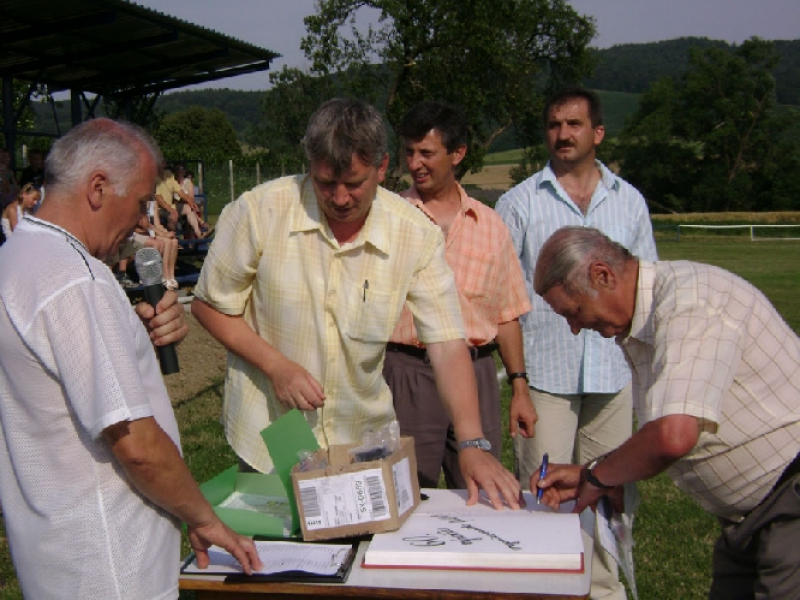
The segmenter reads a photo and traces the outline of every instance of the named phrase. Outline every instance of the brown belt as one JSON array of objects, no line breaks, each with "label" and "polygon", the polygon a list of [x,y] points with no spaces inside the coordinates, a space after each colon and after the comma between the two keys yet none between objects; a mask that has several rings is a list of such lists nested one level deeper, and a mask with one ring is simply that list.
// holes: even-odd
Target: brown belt
[{"label": "brown belt", "polygon": [[[427,362],[429,361],[426,349],[410,345],[390,342],[387,345],[387,352],[399,352]],[[469,347],[470,354],[473,361],[489,356],[498,348],[498,344],[491,342],[481,346]]]}]

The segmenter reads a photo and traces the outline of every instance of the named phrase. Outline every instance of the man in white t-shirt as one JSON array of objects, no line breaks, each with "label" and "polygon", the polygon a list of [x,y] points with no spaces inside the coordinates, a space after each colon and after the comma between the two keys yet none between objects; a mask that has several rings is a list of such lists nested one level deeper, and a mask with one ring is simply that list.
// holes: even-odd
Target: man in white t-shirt
[{"label": "man in white t-shirt", "polygon": [[198,488],[181,457],[178,428],[152,346],[180,341],[188,331],[174,293],[168,292],[155,309],[143,304],[134,312],[109,269],[99,260],[113,253],[132,230],[154,190],[160,153],[152,139],[136,127],[100,118],[80,125],[56,142],[47,160],[48,201],[35,217],[25,216],[12,240],[0,249],[0,497],[13,560],[25,598],[176,599],[180,548],[180,521],[187,522],[190,541],[202,565],[208,563],[207,548],[216,543],[233,553],[247,571],[261,566],[251,540],[238,536],[218,519]]}]

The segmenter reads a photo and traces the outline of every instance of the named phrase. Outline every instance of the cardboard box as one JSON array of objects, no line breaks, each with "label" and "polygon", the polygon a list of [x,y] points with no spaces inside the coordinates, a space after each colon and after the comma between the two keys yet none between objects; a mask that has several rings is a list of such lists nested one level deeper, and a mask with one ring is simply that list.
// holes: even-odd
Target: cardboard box
[{"label": "cardboard box", "polygon": [[[332,446],[327,451],[320,448],[303,414],[293,409],[261,432],[274,464],[275,474],[239,473],[237,466],[233,466],[199,487],[223,522],[242,535],[280,537],[302,534],[306,541],[322,540],[389,531],[399,528],[420,501],[420,495],[413,438],[403,436],[398,450],[387,458],[352,464],[349,450],[359,444]],[[300,451],[327,457],[328,466],[324,469],[301,472],[298,465]],[[266,501],[280,504],[279,514],[271,514],[260,506]]]},{"label": "cardboard box", "polygon": [[279,476],[273,474],[245,473],[238,472],[238,467],[234,465],[200,486],[202,492],[222,521],[238,533],[249,536],[259,535],[274,537],[285,537],[299,535],[299,525],[292,511],[294,500],[287,493],[284,485]]},{"label": "cardboard box", "polygon": [[398,529],[420,502],[420,495],[413,438],[403,436],[399,449],[387,458],[352,464],[349,450],[358,444],[332,446],[327,450],[318,450],[316,455],[327,456],[328,464],[326,468],[303,472],[296,465],[292,470],[291,475],[303,537],[305,541],[321,540],[389,531]]}]

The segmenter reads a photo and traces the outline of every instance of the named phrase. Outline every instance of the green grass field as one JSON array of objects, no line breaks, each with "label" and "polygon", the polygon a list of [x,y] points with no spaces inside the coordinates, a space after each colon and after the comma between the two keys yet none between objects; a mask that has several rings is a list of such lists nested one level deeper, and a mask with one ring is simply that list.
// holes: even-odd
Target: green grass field
[{"label": "green grass field", "polygon": [[[635,525],[635,556],[638,588],[641,600],[688,600],[705,598],[710,584],[711,552],[717,529],[716,521],[691,501],[663,475],[639,485],[643,501]],[[800,311],[796,299],[800,283],[800,242],[754,242],[711,239],[677,243],[662,241],[658,246],[661,258],[670,260],[685,259],[706,262],[724,267],[744,277],[759,287],[773,302],[795,331],[800,330]],[[221,381],[197,396],[177,406],[176,411],[186,460],[195,478],[204,481],[236,462],[236,458],[226,443],[218,420],[221,403]],[[10,560],[8,545],[2,530],[0,541],[0,599],[20,599],[21,595]],[[504,463],[511,468],[510,444],[505,441]],[[504,397],[507,405],[508,390],[506,385]],[[192,598],[192,594],[181,594],[184,599]],[[188,551],[184,541],[184,552]]]},{"label": "green grass field", "polygon": [[523,150],[521,149],[513,149],[509,150],[491,153],[486,155],[484,161],[484,165],[488,166],[493,165],[509,165],[509,166],[518,164],[522,156]]}]

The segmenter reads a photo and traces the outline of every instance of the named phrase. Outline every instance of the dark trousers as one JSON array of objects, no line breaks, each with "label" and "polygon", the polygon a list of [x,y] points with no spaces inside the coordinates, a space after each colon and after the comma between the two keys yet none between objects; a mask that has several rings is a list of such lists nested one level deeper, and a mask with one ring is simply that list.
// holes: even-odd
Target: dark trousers
[{"label": "dark trousers", "polygon": [[715,545],[713,561],[713,580],[709,598],[713,600],[800,600],[800,475],[795,475],[777,488],[741,522],[735,523],[721,519],[722,532]]},{"label": "dark trousers", "polygon": [[[387,352],[383,372],[384,377],[392,392],[395,410],[402,434],[414,437],[420,487],[437,488],[440,473],[443,469],[448,489],[462,489],[467,487],[458,463],[458,448],[452,424],[437,391],[432,367],[428,361],[399,352]],[[501,453],[501,433],[500,394],[494,359],[491,355],[473,361],[478,390],[481,420],[484,435],[492,443],[492,453],[499,461]]]}]

